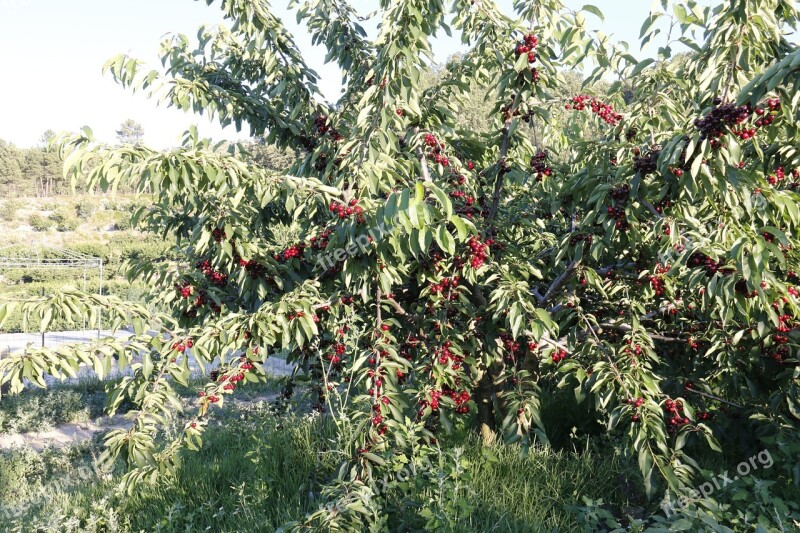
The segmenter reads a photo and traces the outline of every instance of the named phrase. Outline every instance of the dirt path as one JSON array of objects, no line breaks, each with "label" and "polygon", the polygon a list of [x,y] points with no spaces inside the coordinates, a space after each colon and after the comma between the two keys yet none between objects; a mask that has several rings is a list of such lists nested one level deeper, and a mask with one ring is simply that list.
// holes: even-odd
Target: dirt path
[{"label": "dirt path", "polygon": [[[109,417],[103,417],[86,422],[64,424],[50,430],[15,434],[0,434],[0,450],[22,447],[29,447],[40,453],[47,446],[59,448],[75,444],[83,441],[93,439],[95,435],[119,429],[127,429],[131,427],[131,422],[122,414]],[[233,400],[234,405],[241,406],[251,405],[261,402],[270,402],[275,400],[280,394],[273,393],[246,400]]]},{"label": "dirt path", "polygon": [[87,440],[91,440],[96,434],[118,429],[127,429],[131,423],[125,419],[123,415],[117,415],[112,417],[105,417],[85,422],[64,424],[50,430],[17,434],[0,434],[0,449],[8,449],[18,447],[29,447],[37,451],[41,451],[48,446],[53,446],[59,448]]}]

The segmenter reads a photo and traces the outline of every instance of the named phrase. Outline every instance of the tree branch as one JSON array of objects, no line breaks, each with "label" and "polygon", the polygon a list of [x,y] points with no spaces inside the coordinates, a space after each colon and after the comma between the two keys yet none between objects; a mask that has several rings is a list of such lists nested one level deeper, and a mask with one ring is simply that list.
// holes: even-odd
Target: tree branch
[{"label": "tree branch", "polygon": [[[417,145],[416,151],[416,155],[420,163],[422,176],[424,181],[428,182],[432,181],[427,163],[426,157],[421,147]],[[415,134],[419,132],[419,127],[415,127],[414,130]]]},{"label": "tree branch", "polygon": [[484,237],[494,232],[495,221],[499,207],[500,196],[502,192],[504,177],[506,171],[505,167],[510,143],[510,129],[513,118],[513,114],[519,102],[520,94],[517,93],[510,108],[502,130],[502,138],[500,152],[500,156],[497,164],[498,168],[492,199],[492,203],[490,209],[487,219],[486,231]]},{"label": "tree branch", "polygon": [[[651,339],[666,342],[685,342],[686,338],[675,336],[669,336],[657,334],[648,334]],[[629,324],[617,324],[610,322],[604,322],[599,324],[600,327],[619,330],[620,331],[629,332],[634,330]]]},{"label": "tree branch", "polygon": [[647,200],[640,198],[639,197],[639,202],[649,210],[655,217],[659,219],[663,219],[663,215],[657,211],[653,205]]},{"label": "tree branch", "polygon": [[562,287],[569,280],[576,270],[579,264],[579,261],[574,261],[569,264],[564,272],[554,280],[544,295],[539,301],[540,305],[543,305],[550,301]]},{"label": "tree branch", "polygon": [[744,407],[743,406],[731,401],[725,400],[717,396],[700,391],[694,389],[688,386],[685,390],[704,397],[727,404],[740,409]]}]

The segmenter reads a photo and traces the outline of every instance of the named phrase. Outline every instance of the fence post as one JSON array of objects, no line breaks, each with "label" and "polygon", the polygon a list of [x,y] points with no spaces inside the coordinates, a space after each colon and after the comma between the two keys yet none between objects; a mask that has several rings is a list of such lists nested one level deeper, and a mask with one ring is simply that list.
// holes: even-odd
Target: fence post
[{"label": "fence post", "polygon": [[[99,294],[101,298],[103,294],[103,261],[102,256],[99,260],[99,274],[100,278],[99,285]],[[98,307],[98,329],[97,338],[99,339],[101,338],[102,320],[102,307]]]},{"label": "fence post", "polygon": [[[45,346],[45,333],[43,330],[41,333],[41,347],[44,348]],[[44,297],[45,295],[45,291],[44,287],[42,287],[41,292],[41,296]]]}]

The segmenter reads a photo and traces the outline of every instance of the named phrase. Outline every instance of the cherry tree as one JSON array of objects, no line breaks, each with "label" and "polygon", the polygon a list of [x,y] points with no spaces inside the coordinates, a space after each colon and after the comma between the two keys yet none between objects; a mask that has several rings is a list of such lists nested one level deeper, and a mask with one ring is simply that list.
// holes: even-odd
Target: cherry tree
[{"label": "cherry tree", "polygon": [[[138,228],[159,234],[172,245],[176,260],[132,264],[128,275],[148,282],[157,313],[108,298],[70,293],[19,303],[31,320],[48,321],[112,307],[119,325],[132,321],[137,332],[128,343],[106,338],[90,349],[31,349],[0,361],[0,380],[19,392],[24,379],[43,384],[42,375],[69,376],[82,361],[107,374],[113,355],[135,372],[118,383],[111,408],[128,397],[141,406],[132,431],[109,434],[107,455],[129,462],[128,486],[175,471],[184,448],[198,449],[212,410],[244,384],[263,378],[263,362],[282,349],[298,369],[284,391],[289,395],[300,376],[309,379],[316,403],[352,440],[352,456],[338,482],[352,492],[370,492],[374,476],[399,456],[418,460],[454,427],[473,428],[487,443],[502,439],[528,446],[549,441],[539,408],[543,390],[574,390],[574,402],[589,404],[619,448],[637,459],[648,495],[689,485],[699,468],[689,451],[720,448],[719,439],[738,430],[786,452],[798,443],[798,223],[798,115],[800,52],[788,35],[797,22],[797,10],[786,0],[753,0],[709,6],[664,0],[641,27],[642,44],[659,48],[652,58],[638,61],[625,46],[587,28],[603,15],[591,4],[576,12],[559,0],[517,2],[510,17],[488,0],[462,2],[380,1],[378,35],[369,39],[354,8],[342,0],[311,0],[295,4],[296,14],[342,72],[344,88],[340,101],[327,103],[295,42],[265,1],[221,0],[228,26],[201,28],[197,42],[178,34],[162,43],[163,73],[125,55],[109,61],[105,68],[122,86],[149,92],[170,106],[214,117],[223,125],[247,126],[281,149],[298,149],[302,155],[285,175],[250,164],[241,147],[202,139],[191,129],[180,148],[161,153],[143,146],[108,146],[94,140],[89,130],[61,139],[67,171],[90,186],[112,191],[122,184],[153,193],[154,201],[133,216]],[[219,357],[220,363],[178,433],[161,431],[181,410],[171,383],[187,381],[190,357],[204,365]],[[433,61],[432,37],[456,31],[467,50],[432,86],[421,89],[420,78]],[[487,134],[455,126],[471,87],[478,86],[494,101]],[[564,94],[565,72],[590,65],[585,88],[605,79],[612,85],[602,94]],[[279,229],[294,224],[301,232],[289,243]],[[348,517],[311,516],[328,524]]]}]

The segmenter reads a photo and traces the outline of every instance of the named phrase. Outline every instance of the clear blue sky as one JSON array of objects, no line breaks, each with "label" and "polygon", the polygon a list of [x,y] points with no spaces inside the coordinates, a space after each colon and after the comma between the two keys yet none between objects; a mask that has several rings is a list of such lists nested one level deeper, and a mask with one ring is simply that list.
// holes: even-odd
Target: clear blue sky
[{"label": "clear blue sky", "polygon": [[[216,3],[211,6],[192,0],[0,0],[0,138],[24,147],[35,145],[45,130],[75,131],[84,125],[90,126],[101,140],[114,141],[115,131],[123,120],[132,118],[144,125],[146,143],[159,148],[176,144],[181,133],[191,124],[198,124],[201,134],[219,138],[245,138],[249,133],[220,129],[206,119],[157,105],[140,94],[134,95],[101,75],[101,68],[107,59],[119,53],[129,53],[153,67],[159,66],[157,52],[162,36],[173,31],[193,36],[203,23],[219,23],[222,19]],[[590,25],[631,44],[632,51],[638,56],[637,34],[651,6],[649,0],[589,0],[607,15],[604,23],[589,15]],[[340,74],[335,66],[322,64],[323,52],[310,46],[310,37],[285,10],[289,0],[273,0],[274,11],[288,24],[309,64],[323,77],[321,88],[328,99],[335,99],[339,91]],[[457,40],[444,38],[435,43],[438,62],[460,49]],[[374,9],[372,2],[356,0],[358,11],[365,14]],[[571,7],[578,8],[586,2],[579,0],[566,0]],[[500,0],[500,4],[510,13],[511,0]]]}]

